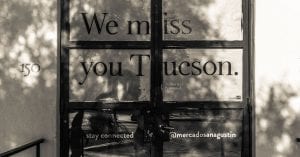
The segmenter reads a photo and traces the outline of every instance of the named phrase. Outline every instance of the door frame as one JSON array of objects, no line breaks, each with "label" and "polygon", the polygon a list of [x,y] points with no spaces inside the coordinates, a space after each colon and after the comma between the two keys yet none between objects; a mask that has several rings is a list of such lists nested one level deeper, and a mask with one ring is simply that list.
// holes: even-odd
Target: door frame
[{"label": "door frame", "polygon": [[[194,107],[206,109],[220,108],[220,104],[225,104],[229,107],[223,109],[228,109],[239,108],[243,109],[243,136],[242,157],[251,157],[255,156],[255,130],[254,95],[254,0],[242,0],[243,24],[243,41],[237,41],[173,41],[163,40],[162,33],[162,25],[163,21],[162,12],[162,0],[151,0],[151,41],[145,41],[69,41],[70,30],[69,17],[69,0],[58,0],[58,53],[57,57],[58,63],[58,91],[59,121],[60,127],[59,132],[60,142],[59,146],[60,156],[66,156],[69,150],[68,139],[69,118],[68,113],[72,110],[77,110],[94,109],[95,102],[81,102],[79,107],[77,102],[69,102],[69,49],[84,49],[88,48],[93,49],[113,49],[147,49],[151,50],[151,75],[150,98],[150,102],[140,102],[126,103],[118,102],[120,105],[119,109],[135,109],[137,104],[142,107],[162,107],[162,109],[173,110],[184,105],[188,107]],[[239,48],[243,49],[243,100],[241,103],[231,102],[196,101],[190,102],[164,102],[161,87],[163,81],[162,70],[162,49],[169,49],[174,47],[179,49],[190,48],[222,48],[226,49],[235,48]],[[100,102],[96,103],[96,105],[100,105]],[[78,107],[72,107],[73,105]]]}]

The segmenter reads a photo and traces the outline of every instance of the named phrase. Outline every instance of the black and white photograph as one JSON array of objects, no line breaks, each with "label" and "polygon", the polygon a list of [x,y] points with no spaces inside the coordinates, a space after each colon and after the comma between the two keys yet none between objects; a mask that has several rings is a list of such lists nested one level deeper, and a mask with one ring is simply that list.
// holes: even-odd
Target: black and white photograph
[{"label": "black and white photograph", "polygon": [[300,153],[300,53],[299,49],[300,23],[300,1],[296,0],[0,0],[0,157],[297,157]]}]

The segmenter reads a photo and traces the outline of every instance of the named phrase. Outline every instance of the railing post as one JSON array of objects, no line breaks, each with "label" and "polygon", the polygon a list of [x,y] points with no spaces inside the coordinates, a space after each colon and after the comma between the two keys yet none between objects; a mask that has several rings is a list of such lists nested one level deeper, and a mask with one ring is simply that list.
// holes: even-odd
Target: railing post
[{"label": "railing post", "polygon": [[36,157],[40,157],[40,144],[37,144],[36,147]]}]

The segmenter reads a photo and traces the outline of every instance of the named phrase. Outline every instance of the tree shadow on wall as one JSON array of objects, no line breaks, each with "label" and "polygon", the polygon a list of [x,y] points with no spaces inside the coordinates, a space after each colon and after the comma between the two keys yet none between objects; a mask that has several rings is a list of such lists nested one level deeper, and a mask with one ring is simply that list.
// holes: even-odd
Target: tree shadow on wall
[{"label": "tree shadow on wall", "polygon": [[[8,1],[0,0],[0,32],[1,36],[0,41],[0,104],[1,108],[0,113],[1,117],[0,124],[2,125],[0,129],[1,134],[0,136],[1,140],[0,144],[1,152],[9,149],[13,146],[22,144],[29,141],[43,136],[52,143],[56,126],[55,125],[56,102],[56,89],[57,61],[56,57],[57,52],[56,45],[57,40],[56,33],[56,27],[57,23],[56,14],[56,1],[42,1],[10,0]],[[40,72],[31,72],[27,77],[27,71],[21,73],[21,64],[33,64],[40,64]],[[48,144],[44,148],[45,152],[54,152]],[[44,111],[48,111],[49,114],[45,114]]]},{"label": "tree shadow on wall", "polygon": [[297,95],[297,91],[294,90],[294,88],[287,84],[283,83],[278,83],[270,86],[268,91],[261,91],[264,93],[259,94],[257,106],[256,119],[257,124],[256,131],[256,141],[257,155],[260,156],[285,157],[293,157],[300,153],[299,145],[295,140],[299,134],[300,123],[299,110],[292,105],[299,106],[296,104],[291,104],[291,100]]}]

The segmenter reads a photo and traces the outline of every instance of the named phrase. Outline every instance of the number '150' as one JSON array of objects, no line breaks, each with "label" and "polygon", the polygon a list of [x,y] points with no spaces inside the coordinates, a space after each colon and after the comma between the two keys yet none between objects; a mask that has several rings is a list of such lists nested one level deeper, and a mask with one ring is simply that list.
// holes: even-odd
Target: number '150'
[{"label": "number '150'", "polygon": [[20,67],[21,65],[21,70],[20,70],[24,75],[25,76],[29,76],[31,72],[32,72],[36,73],[40,71],[40,65],[36,63],[30,64],[26,63],[28,64],[21,64]]}]

